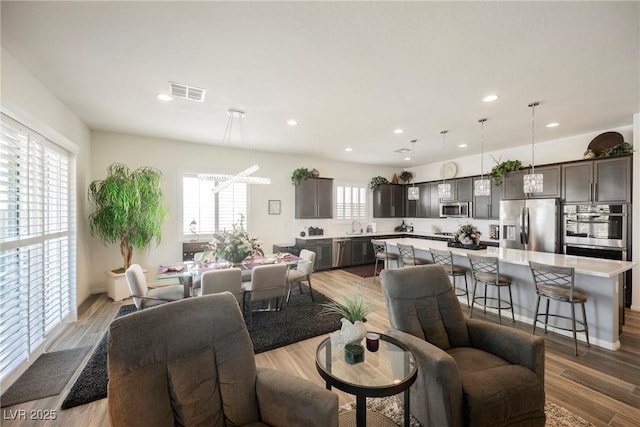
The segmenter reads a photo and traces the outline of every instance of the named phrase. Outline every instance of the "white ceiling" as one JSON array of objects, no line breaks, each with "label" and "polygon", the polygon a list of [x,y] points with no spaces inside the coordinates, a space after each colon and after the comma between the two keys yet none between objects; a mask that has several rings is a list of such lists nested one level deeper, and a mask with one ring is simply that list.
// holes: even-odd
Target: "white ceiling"
[{"label": "white ceiling", "polygon": [[[403,155],[392,152],[401,147],[411,148],[410,140],[416,137],[416,164],[442,161],[443,152],[440,131],[447,128],[447,158],[479,153],[480,119],[486,116],[485,151],[531,143],[531,112],[526,104],[539,100],[536,116],[536,142],[632,124],[632,114],[640,112],[640,2],[128,2],[1,2],[2,46],[58,96],[91,129],[130,133],[211,144],[221,144],[229,107],[244,110],[248,140],[235,135],[230,143],[261,150],[306,154],[340,160],[392,166],[407,165]],[[165,104],[156,99],[157,93],[167,92],[169,80],[207,89],[204,104],[177,99]],[[493,92],[501,96],[495,103],[482,103],[482,97]],[[294,117],[300,126],[290,128],[285,122]],[[561,126],[548,130],[545,123],[558,121]],[[395,128],[406,129],[403,135],[393,134]],[[465,150],[456,146],[461,143],[470,144]]]}]

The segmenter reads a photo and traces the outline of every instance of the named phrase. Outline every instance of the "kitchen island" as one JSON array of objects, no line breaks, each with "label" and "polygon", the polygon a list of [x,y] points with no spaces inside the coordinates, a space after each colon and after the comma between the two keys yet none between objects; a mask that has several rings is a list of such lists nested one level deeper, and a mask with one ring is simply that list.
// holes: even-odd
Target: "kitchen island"
[{"label": "kitchen island", "polygon": [[[620,346],[619,337],[624,307],[621,274],[634,266],[635,262],[610,260],[494,247],[478,250],[448,247],[447,242],[410,238],[386,239],[389,251],[397,253],[397,243],[414,245],[416,256],[431,259],[428,249],[450,250],[454,255],[454,264],[469,268],[467,273],[471,291],[473,287],[473,280],[467,254],[471,253],[481,256],[494,256],[500,260],[500,273],[509,276],[513,279],[512,286],[513,302],[516,320],[532,325],[537,297],[528,262],[532,261],[562,267],[575,267],[575,281],[576,287],[588,293],[589,297],[586,307],[590,342],[594,345],[611,350],[618,350]],[[558,305],[552,300],[550,311],[570,315],[570,308],[567,303]],[[572,337],[572,333],[549,326],[549,330]],[[578,339],[584,341],[584,334],[578,333]],[[493,290],[490,286],[488,290],[490,297]]]}]

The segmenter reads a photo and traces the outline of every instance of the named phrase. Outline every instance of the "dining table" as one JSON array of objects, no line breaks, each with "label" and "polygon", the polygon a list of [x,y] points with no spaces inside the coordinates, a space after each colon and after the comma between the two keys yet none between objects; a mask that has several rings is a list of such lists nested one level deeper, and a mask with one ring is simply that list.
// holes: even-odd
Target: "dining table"
[{"label": "dining table", "polygon": [[155,281],[178,280],[184,287],[184,298],[193,296],[194,286],[204,272],[219,269],[235,267],[240,268],[242,272],[243,281],[251,281],[251,271],[255,268],[266,265],[275,264],[286,264],[291,269],[297,267],[299,264],[311,262],[289,253],[277,253],[279,254],[258,255],[247,258],[237,265],[224,260],[218,260],[208,263],[189,261],[171,264],[159,265],[155,277]]}]

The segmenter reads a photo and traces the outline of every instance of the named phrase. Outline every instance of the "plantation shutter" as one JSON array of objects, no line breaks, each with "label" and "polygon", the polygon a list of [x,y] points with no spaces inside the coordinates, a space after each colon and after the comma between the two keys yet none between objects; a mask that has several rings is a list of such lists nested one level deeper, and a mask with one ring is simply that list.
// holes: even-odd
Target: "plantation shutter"
[{"label": "plantation shutter", "polygon": [[3,114],[0,141],[0,379],[4,380],[18,367],[40,351],[43,343],[56,328],[73,317],[75,308],[75,246],[72,239],[73,204],[70,196],[72,188],[70,173],[70,153],[58,146],[41,135]]}]

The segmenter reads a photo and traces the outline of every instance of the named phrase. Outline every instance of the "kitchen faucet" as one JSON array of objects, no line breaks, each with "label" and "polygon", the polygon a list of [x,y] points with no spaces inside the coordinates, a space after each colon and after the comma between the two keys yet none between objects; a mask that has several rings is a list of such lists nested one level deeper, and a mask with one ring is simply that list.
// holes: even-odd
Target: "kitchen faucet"
[{"label": "kitchen faucet", "polygon": [[[355,219],[352,223],[352,234],[354,234],[357,232],[362,232],[362,228],[360,222],[356,220]],[[357,223],[357,228],[356,226]]]}]

